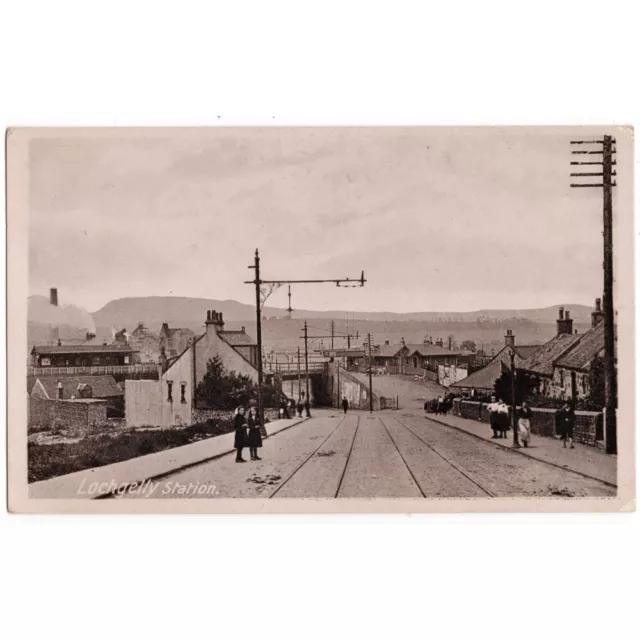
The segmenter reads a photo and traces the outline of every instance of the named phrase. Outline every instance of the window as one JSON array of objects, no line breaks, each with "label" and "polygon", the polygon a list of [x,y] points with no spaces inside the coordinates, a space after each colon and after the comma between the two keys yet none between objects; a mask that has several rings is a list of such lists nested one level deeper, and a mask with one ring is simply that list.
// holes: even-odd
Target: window
[{"label": "window", "polygon": [[186,397],[186,390],[187,384],[183,382],[182,384],[181,382],[181,403],[185,403],[187,402]]},{"label": "window", "polygon": [[419,358],[415,357],[413,359],[413,366],[414,368],[418,368],[418,359]]},{"label": "window", "polygon": [[41,361],[41,365],[44,366],[50,366],[51,364],[51,362],[49,358],[42,358]]},{"label": "window", "polygon": [[124,364],[127,365],[129,364],[130,360],[129,356],[124,356]]},{"label": "window", "polygon": [[100,357],[96,357],[98,356],[92,358],[92,362],[93,366],[99,366],[100,364]]},{"label": "window", "polygon": [[167,401],[169,402],[173,402],[173,398],[172,393],[173,382],[171,381],[167,381]]}]

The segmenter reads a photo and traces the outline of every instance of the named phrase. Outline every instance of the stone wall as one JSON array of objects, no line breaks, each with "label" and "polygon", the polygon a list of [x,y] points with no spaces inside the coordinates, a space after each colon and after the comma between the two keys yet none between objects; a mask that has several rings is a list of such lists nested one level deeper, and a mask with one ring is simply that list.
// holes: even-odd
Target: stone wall
[{"label": "stone wall", "polygon": [[[598,412],[577,411],[574,432],[574,438],[576,442],[592,445],[603,439],[603,431],[602,414]],[[553,437],[560,434],[557,424],[557,410],[553,409],[532,407],[531,430],[533,434],[546,437]],[[452,413],[463,418],[478,420],[489,424],[489,414],[486,403],[463,400],[455,398]]]},{"label": "stone wall", "polygon": [[[192,424],[203,423],[208,420],[225,421],[233,421],[234,416],[234,412],[230,410],[219,410],[211,409],[193,408],[191,414],[191,420]],[[277,420],[279,417],[279,410],[272,408],[264,408],[265,421],[271,422]]]},{"label": "stone wall", "polygon": [[55,428],[64,429],[67,433],[80,435],[98,429],[107,422],[107,403],[103,400],[48,400],[37,398],[29,398],[28,411],[28,428],[44,428],[51,429]]},{"label": "stone wall", "polygon": [[161,426],[162,418],[161,383],[157,380],[125,380],[125,417],[127,425],[131,427],[146,426]]},{"label": "stone wall", "polygon": [[[341,368],[338,376],[338,368],[334,365],[330,365],[330,383],[332,403],[341,402],[342,398],[346,397],[349,403],[350,409],[358,409],[369,410],[370,406],[369,391],[368,386]],[[373,410],[380,410],[380,399],[373,393]],[[391,406],[391,399],[387,405]]]}]

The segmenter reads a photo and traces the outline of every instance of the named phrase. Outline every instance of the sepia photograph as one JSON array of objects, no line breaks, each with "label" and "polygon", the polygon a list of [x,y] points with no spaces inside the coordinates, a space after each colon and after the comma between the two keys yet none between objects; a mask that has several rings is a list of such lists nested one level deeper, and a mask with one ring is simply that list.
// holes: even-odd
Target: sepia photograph
[{"label": "sepia photograph", "polygon": [[629,127],[218,127],[179,129],[10,129],[7,133],[9,323],[9,507],[18,512],[215,512],[625,511],[635,509],[633,229],[633,130]]}]

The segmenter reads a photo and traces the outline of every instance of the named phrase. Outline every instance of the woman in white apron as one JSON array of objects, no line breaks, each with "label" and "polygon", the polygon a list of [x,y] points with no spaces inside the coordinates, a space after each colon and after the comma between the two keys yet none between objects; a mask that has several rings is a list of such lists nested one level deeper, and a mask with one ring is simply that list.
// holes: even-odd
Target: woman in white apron
[{"label": "woman in white apron", "polygon": [[531,440],[531,426],[530,421],[532,414],[527,402],[525,401],[518,412],[518,431],[519,441],[527,448]]}]

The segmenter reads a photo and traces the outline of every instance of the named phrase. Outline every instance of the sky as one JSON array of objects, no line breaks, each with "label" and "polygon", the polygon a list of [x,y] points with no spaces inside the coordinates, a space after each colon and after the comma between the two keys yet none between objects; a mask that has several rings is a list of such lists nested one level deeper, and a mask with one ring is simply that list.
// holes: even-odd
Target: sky
[{"label": "sky", "polygon": [[[533,308],[572,303],[591,304],[602,292],[602,203],[600,190],[569,188],[569,137],[559,129],[385,128],[223,128],[92,132],[35,139],[30,142],[30,197],[29,250],[30,294],[46,295],[50,286],[59,288],[60,304],[74,304],[94,312],[113,299],[132,296],[189,296],[254,303],[254,290],[242,281],[251,279],[254,250],[259,247],[264,279],[314,279],[357,278],[364,269],[367,282],[364,288],[341,288],[331,285],[292,285],[292,306],[297,309],[407,312],[420,311],[467,311],[490,308]],[[287,307],[286,286],[270,296],[269,306]]]}]

